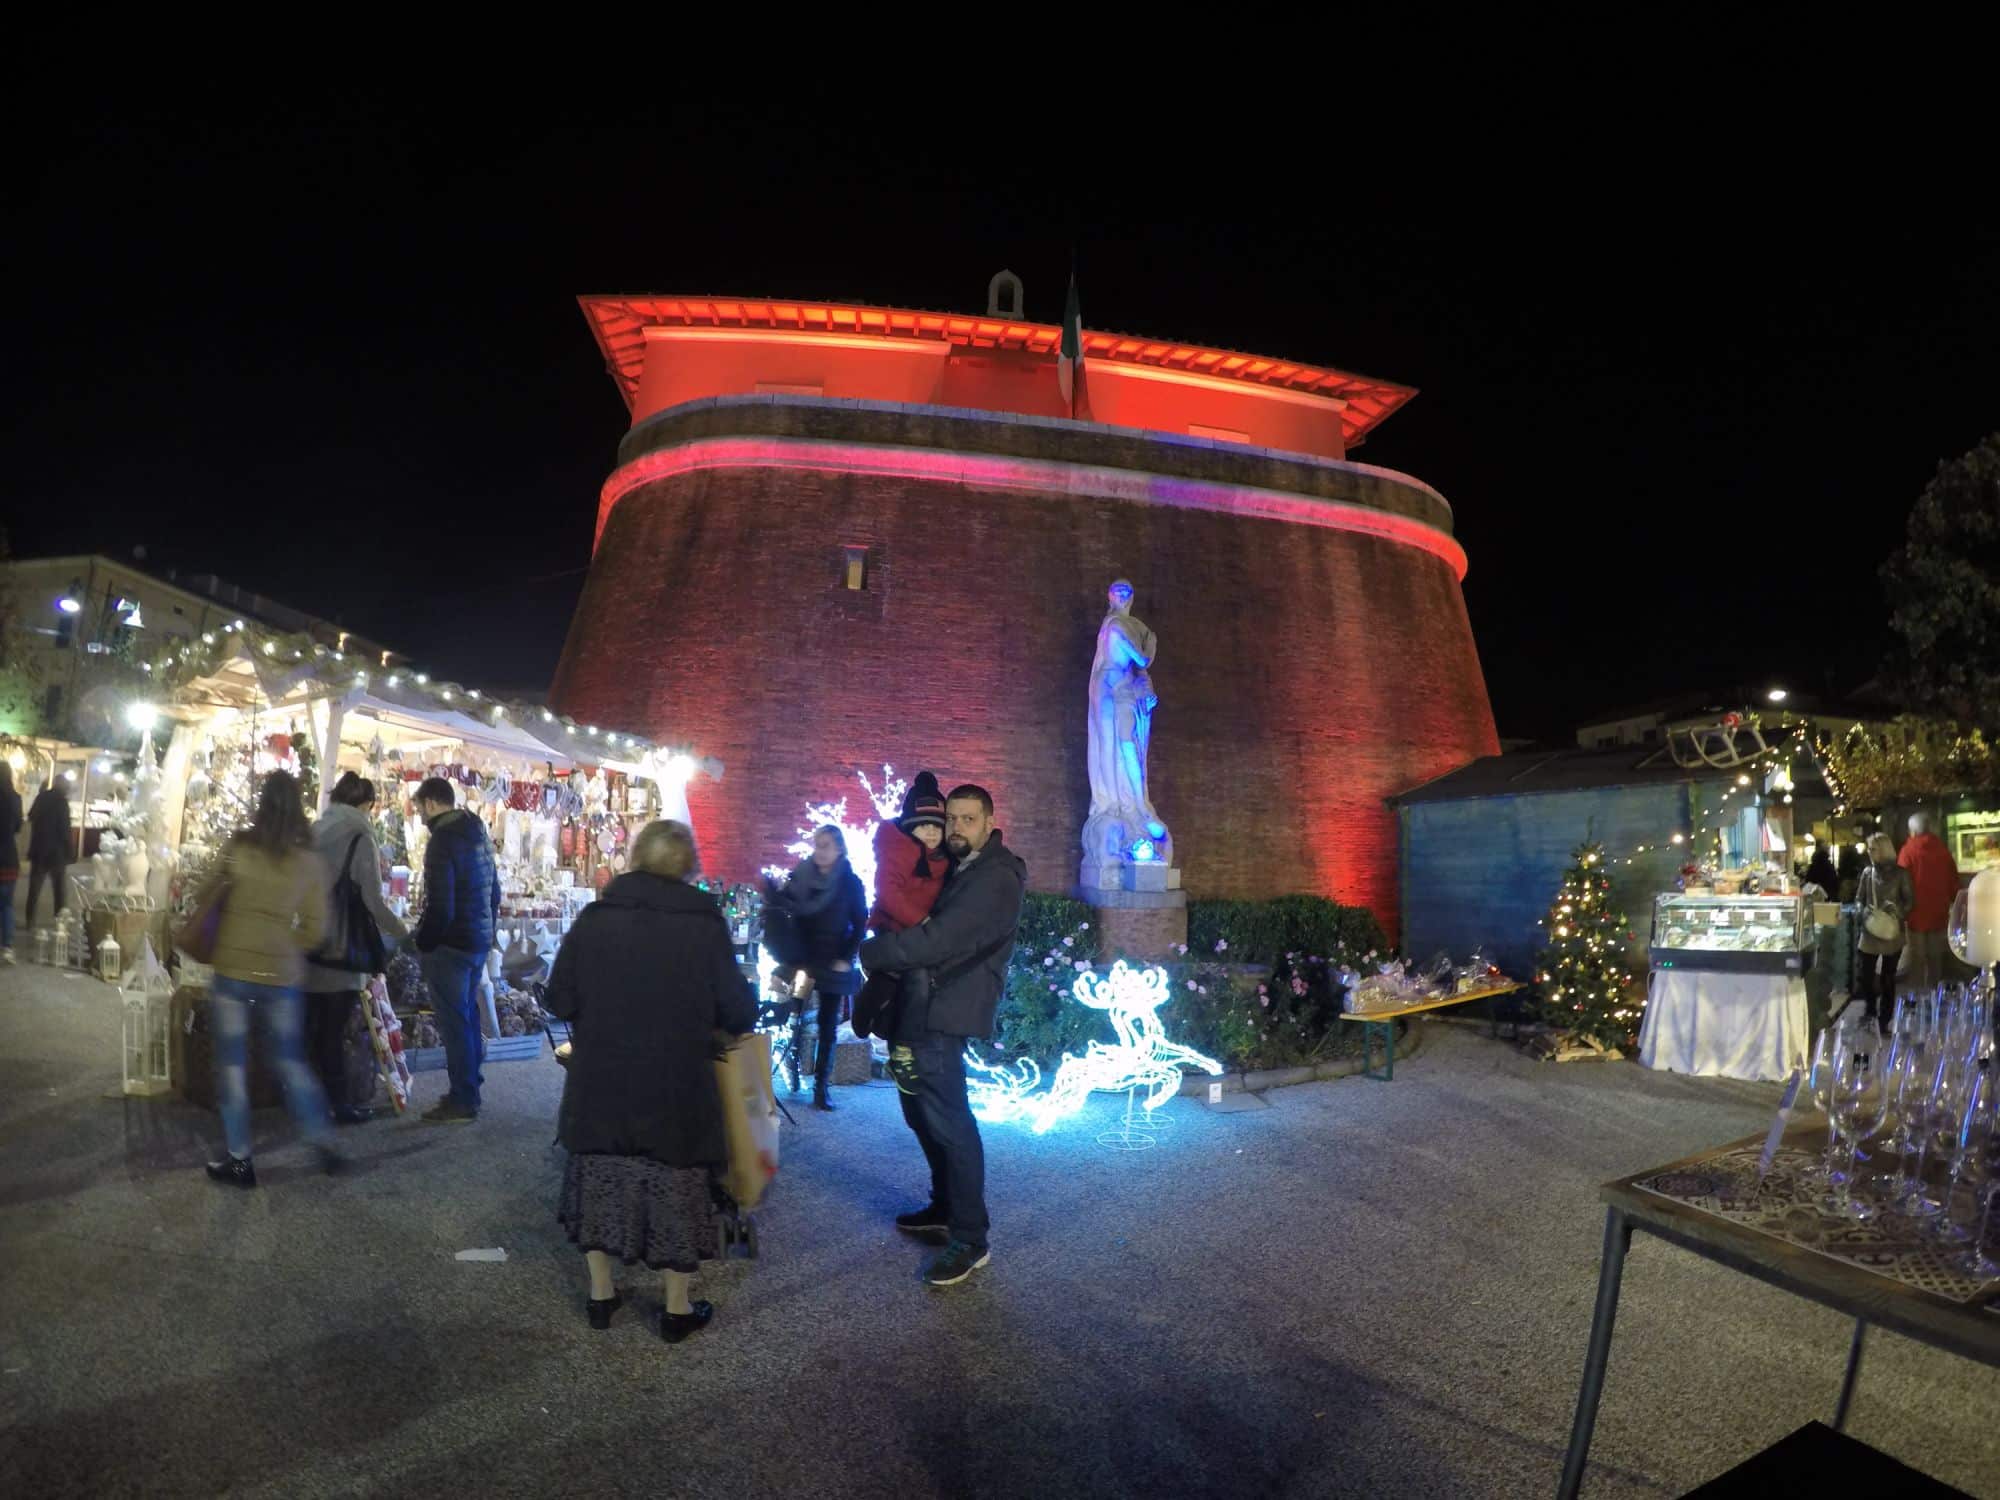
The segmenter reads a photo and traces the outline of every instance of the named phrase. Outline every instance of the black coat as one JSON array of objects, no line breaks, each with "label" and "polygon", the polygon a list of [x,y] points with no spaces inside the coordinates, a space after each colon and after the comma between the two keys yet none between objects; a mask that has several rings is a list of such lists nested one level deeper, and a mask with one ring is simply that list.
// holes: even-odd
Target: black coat
[{"label": "black coat", "polygon": [[20,860],[16,837],[23,824],[20,795],[10,789],[0,793],[0,871],[18,871]]},{"label": "black coat", "polygon": [[32,804],[28,816],[30,831],[28,859],[36,865],[65,865],[69,857],[71,822],[70,804],[67,796],[52,786],[45,786]]},{"label": "black coat", "polygon": [[991,1037],[1025,894],[1025,863],[1003,844],[997,828],[969,866],[956,867],[946,881],[929,918],[920,927],[868,939],[860,950],[865,969],[901,973],[911,982],[928,987],[928,1030],[953,1037]]},{"label": "black coat", "polygon": [[[797,875],[782,891],[778,899],[794,912],[804,967],[811,971],[817,988],[831,994],[852,994],[859,986],[859,974],[855,967],[859,945],[867,931],[868,905],[865,889],[845,856],[829,871],[817,890],[807,891],[805,879]],[[845,961],[849,966],[845,971],[833,968],[836,961]]]},{"label": "black coat", "polygon": [[713,898],[692,886],[641,871],[621,875],[582,913],[561,946],[544,1004],[556,1016],[574,1023],[573,1046],[559,1117],[558,1139],[572,1152],[642,1156],[676,1167],[721,1166],[728,1161],[720,1098],[712,1062],[717,1050],[716,1030],[739,1034],[752,1029],[757,1011],[753,997],[735,962],[728,928]]}]

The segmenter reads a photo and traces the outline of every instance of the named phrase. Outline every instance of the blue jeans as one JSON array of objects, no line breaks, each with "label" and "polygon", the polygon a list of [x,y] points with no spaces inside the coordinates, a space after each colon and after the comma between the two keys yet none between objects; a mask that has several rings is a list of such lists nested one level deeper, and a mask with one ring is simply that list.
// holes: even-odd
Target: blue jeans
[{"label": "blue jeans", "polygon": [[14,897],[16,880],[0,881],[0,948],[11,949],[14,942],[15,928]]},{"label": "blue jeans", "polygon": [[983,1143],[968,1101],[963,1058],[966,1039],[928,1032],[909,1043],[915,1057],[915,1093],[898,1093],[906,1122],[917,1137],[932,1172],[932,1204],[945,1212],[951,1238],[983,1251],[988,1247],[989,1222],[985,1203]]},{"label": "blue jeans", "polygon": [[483,964],[483,956],[443,946],[421,955],[421,969],[435,1000],[435,1017],[444,1047],[450,1084],[449,1097],[468,1110],[476,1112],[480,1106],[484,1044],[478,1005],[478,980]]},{"label": "blue jeans", "polygon": [[282,1084],[287,1106],[305,1137],[316,1140],[329,1129],[328,1106],[324,1091],[306,1061],[304,1051],[304,1002],[300,991],[216,976],[211,989],[210,1025],[218,1105],[229,1155],[246,1160],[252,1155],[251,1110],[248,1083],[248,1050],[253,1014],[260,1015],[272,1062]]}]

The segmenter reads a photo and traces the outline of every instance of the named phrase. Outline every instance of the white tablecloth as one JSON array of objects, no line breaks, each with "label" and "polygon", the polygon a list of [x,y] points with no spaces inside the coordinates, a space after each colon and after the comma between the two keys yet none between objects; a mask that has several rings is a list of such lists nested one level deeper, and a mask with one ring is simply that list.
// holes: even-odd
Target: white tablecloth
[{"label": "white tablecloth", "polygon": [[1639,1060],[1646,1067],[1689,1074],[1781,1082],[1806,1061],[1809,1030],[1806,987],[1802,977],[1677,969],[1650,973],[1649,1000],[1641,1030]]}]

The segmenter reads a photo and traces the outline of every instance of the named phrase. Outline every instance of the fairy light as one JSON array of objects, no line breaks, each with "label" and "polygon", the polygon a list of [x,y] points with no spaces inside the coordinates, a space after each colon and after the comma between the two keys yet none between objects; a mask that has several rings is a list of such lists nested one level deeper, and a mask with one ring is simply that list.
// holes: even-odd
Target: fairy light
[{"label": "fairy light", "polygon": [[1169,1039],[1156,1012],[1172,995],[1165,968],[1134,969],[1120,959],[1105,976],[1081,972],[1072,985],[1072,994],[1082,1005],[1106,1012],[1118,1041],[1111,1045],[1092,1040],[1081,1057],[1065,1052],[1047,1094],[1036,1094],[1041,1074],[1032,1061],[1024,1060],[1004,1069],[986,1064],[967,1051],[967,1093],[975,1115],[992,1123],[1025,1118],[1037,1135],[1079,1112],[1091,1093],[1148,1090],[1144,1109],[1157,1110],[1179,1091],[1184,1066],[1213,1075],[1222,1073],[1221,1063]]}]

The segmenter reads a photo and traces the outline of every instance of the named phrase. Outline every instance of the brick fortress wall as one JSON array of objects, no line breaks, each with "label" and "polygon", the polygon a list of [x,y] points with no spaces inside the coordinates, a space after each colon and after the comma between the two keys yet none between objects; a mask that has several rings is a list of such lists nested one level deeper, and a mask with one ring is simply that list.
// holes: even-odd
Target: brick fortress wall
[{"label": "brick fortress wall", "polygon": [[[1393,930],[1397,905],[1397,829],[1383,799],[1498,748],[1459,584],[1447,562],[1417,547],[1349,531],[1069,493],[992,489],[901,475],[739,467],[699,469],[638,484],[610,506],[551,697],[566,714],[638,731],[725,761],[721,783],[698,777],[689,794],[706,868],[735,879],[781,859],[808,801],[861,796],[855,771],[935,769],[944,784],[975,779],[994,792],[999,822],[1040,891],[1073,887],[1088,793],[1084,719],[1087,677],[1108,581],[1126,575],[1137,587],[1134,610],[1161,638],[1150,780],[1193,896],[1262,897],[1309,891],[1373,908]],[[986,419],[1011,430],[992,439],[1072,461],[1136,442],[1154,466],[1260,462],[1217,450]],[[628,461],[747,420],[711,410],[637,428],[623,455]],[[759,423],[879,441],[872,413],[767,413]],[[868,548],[867,588],[843,586],[843,547]],[[1293,486],[1327,482],[1325,465]]]}]

